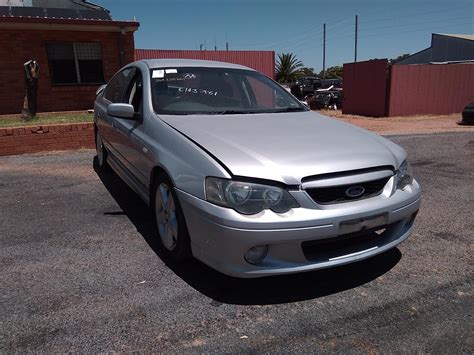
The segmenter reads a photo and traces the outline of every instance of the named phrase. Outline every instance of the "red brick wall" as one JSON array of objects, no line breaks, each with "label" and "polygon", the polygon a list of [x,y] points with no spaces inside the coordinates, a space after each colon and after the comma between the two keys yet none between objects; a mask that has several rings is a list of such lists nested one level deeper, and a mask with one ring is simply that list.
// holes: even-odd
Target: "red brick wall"
[{"label": "red brick wall", "polygon": [[69,124],[47,125],[10,128],[0,128],[0,156],[39,152],[42,151],[63,150],[85,148],[95,148],[94,137],[94,128],[93,123],[75,123]]},{"label": "red brick wall", "polygon": [[55,86],[51,85],[46,49],[46,43],[52,41],[77,42],[97,41],[101,43],[103,59],[103,64],[105,80],[109,80],[112,75],[120,68],[119,38],[123,36],[124,64],[134,61],[134,40],[132,31],[123,35],[118,32],[87,32],[75,31],[43,30],[0,29],[0,114],[20,113],[22,108],[24,95],[24,78],[23,63],[31,59],[37,60],[40,66],[39,92],[38,99],[38,112],[79,110],[92,108],[97,85],[79,85]]}]

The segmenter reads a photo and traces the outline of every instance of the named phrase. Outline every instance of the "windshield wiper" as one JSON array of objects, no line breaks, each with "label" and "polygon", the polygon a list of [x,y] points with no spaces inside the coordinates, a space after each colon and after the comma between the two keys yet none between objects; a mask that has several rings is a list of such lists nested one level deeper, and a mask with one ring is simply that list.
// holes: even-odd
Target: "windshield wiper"
[{"label": "windshield wiper", "polygon": [[223,110],[225,111],[220,111],[210,112],[210,114],[219,114],[223,115],[230,114],[247,114],[256,113],[256,111],[246,110],[247,111],[239,110]]},{"label": "windshield wiper", "polygon": [[281,112],[292,112],[307,111],[307,109],[300,107],[287,107],[287,108],[275,110],[274,112],[278,113]]}]

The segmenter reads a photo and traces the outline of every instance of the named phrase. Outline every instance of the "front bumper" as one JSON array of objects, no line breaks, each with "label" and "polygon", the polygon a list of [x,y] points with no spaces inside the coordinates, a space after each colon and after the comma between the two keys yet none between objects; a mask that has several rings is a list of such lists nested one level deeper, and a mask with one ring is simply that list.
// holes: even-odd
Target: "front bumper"
[{"label": "front bumper", "polygon": [[[415,182],[403,191],[399,190],[390,195],[384,194],[364,200],[324,206],[315,204],[304,191],[293,191],[292,194],[302,206],[283,214],[279,214],[266,210],[256,215],[247,216],[230,209],[217,206],[180,190],[176,191],[181,204],[190,236],[193,256],[220,272],[237,277],[259,277],[308,271],[346,264],[367,258],[379,254],[396,246],[411,234],[413,223],[421,202],[421,187]],[[343,233],[344,223],[359,219],[363,221],[374,216],[383,216],[385,231],[371,238],[355,236],[346,242],[340,241],[352,235]],[[268,256],[258,265],[249,264],[243,257],[249,248],[264,244],[268,245]]]}]

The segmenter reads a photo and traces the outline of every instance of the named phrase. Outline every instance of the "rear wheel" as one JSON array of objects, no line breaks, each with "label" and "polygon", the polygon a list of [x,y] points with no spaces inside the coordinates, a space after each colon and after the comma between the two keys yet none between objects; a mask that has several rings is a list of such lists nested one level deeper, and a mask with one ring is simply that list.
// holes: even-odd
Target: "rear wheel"
[{"label": "rear wheel", "polygon": [[153,205],[154,215],[158,232],[158,239],[163,252],[175,262],[180,262],[190,258],[191,254],[190,241],[183,213],[172,184],[165,174],[160,174],[156,179],[154,191],[154,201]]}]

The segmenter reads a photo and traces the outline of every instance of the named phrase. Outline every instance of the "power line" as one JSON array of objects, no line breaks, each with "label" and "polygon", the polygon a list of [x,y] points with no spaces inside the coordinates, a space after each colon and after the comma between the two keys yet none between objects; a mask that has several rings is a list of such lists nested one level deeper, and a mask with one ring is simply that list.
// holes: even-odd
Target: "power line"
[{"label": "power line", "polygon": [[[471,8],[471,6],[462,6],[455,8],[451,6],[449,9],[440,9],[423,11],[418,13],[413,13],[405,14],[397,16],[392,13],[389,17],[380,17],[378,16],[373,19],[370,19],[363,22],[366,24],[370,24],[380,22],[386,22],[389,20],[400,21],[401,17],[404,19],[407,18],[419,18],[420,16],[437,14],[440,13],[446,14],[454,12],[459,12],[459,10],[463,9]],[[363,14],[366,15],[367,18],[367,14]]]},{"label": "power line", "polygon": [[[270,44],[266,43],[249,44],[245,44],[245,46],[250,47],[260,46],[261,47],[273,47],[281,43],[290,42],[295,40],[295,36],[298,36],[305,35],[310,32],[314,32],[314,26],[309,29],[294,35],[290,38],[277,41]],[[321,31],[318,31],[320,32],[309,34],[311,35],[315,35],[321,33]],[[305,37],[307,36],[302,36]]]},{"label": "power line", "polygon": [[[297,42],[306,41],[313,38],[318,35],[323,33],[320,31],[314,32],[313,26],[312,28],[299,33],[295,35],[300,37],[293,37],[285,39],[269,44],[262,44],[264,43],[256,44],[246,44],[245,47],[252,47],[271,48],[276,47],[285,43],[289,43],[297,41]],[[342,23],[346,22],[351,18],[339,18],[341,19],[336,21],[330,26],[334,27],[339,25]]]},{"label": "power line", "polygon": [[[269,43],[240,44],[234,44],[239,47],[259,47],[263,49],[272,49],[281,46],[288,45],[289,48],[298,48],[303,44],[311,40],[318,35],[322,33],[322,31],[314,32],[314,28],[312,27],[300,32],[296,33],[289,38]],[[351,17],[341,17],[327,26],[327,30],[332,29],[326,39],[343,38],[347,36],[352,36],[353,31],[339,35],[339,32],[343,31],[349,28],[349,26],[344,26],[340,27],[340,25],[350,21]],[[393,28],[397,28],[401,25],[397,24],[393,26],[365,27],[368,25],[382,21],[386,22],[392,20],[400,20],[399,16],[395,16],[393,12],[389,17],[380,17],[363,21],[363,27],[358,30],[364,32],[368,30],[386,29]],[[458,8],[442,9],[437,9],[403,15],[403,19],[416,17],[417,18],[424,15],[430,15],[438,13],[451,13],[460,9],[465,9],[467,6],[462,6]],[[420,22],[413,24],[404,24],[403,26],[419,25]]]},{"label": "power line", "polygon": [[[358,32],[364,34],[358,37],[364,37],[368,35],[381,35],[380,30],[390,29],[394,29],[402,27],[404,28],[407,27],[423,25],[431,24],[435,23],[436,24],[445,24],[449,21],[451,21],[471,19],[471,17],[467,17],[463,17],[451,18],[446,19],[445,18],[443,22],[437,21],[419,22],[394,26],[385,26],[374,28],[370,28],[368,29],[364,27],[358,28]],[[329,39],[340,38],[346,38],[350,37],[353,38],[353,31],[343,34],[331,36],[330,35]],[[367,30],[374,31],[372,30],[377,30],[377,32],[372,32],[366,33]],[[427,30],[426,25],[421,29]],[[396,31],[395,34],[401,31]]]},{"label": "power line", "polygon": [[[398,35],[399,34],[411,33],[418,32],[422,32],[422,31],[426,32],[426,28],[418,28],[420,29],[415,29],[407,31],[399,31],[395,33],[390,33],[385,35],[390,35],[394,34]],[[366,37],[377,36],[381,36],[380,33],[368,33],[370,34],[366,34],[363,36],[359,36],[364,38]],[[467,25],[472,24],[472,22],[469,22],[465,23],[457,23],[457,25]]]},{"label": "power line", "polygon": [[[424,22],[420,22],[404,24],[400,24],[391,26],[386,26],[374,27],[364,28],[364,30],[371,30],[390,29],[415,25],[428,24],[436,23],[440,23],[442,22],[435,20],[431,20],[433,21]],[[472,19],[472,17],[468,16],[470,17],[462,16],[464,17],[460,17],[449,19],[444,19],[444,21],[454,21],[459,20]]]}]

